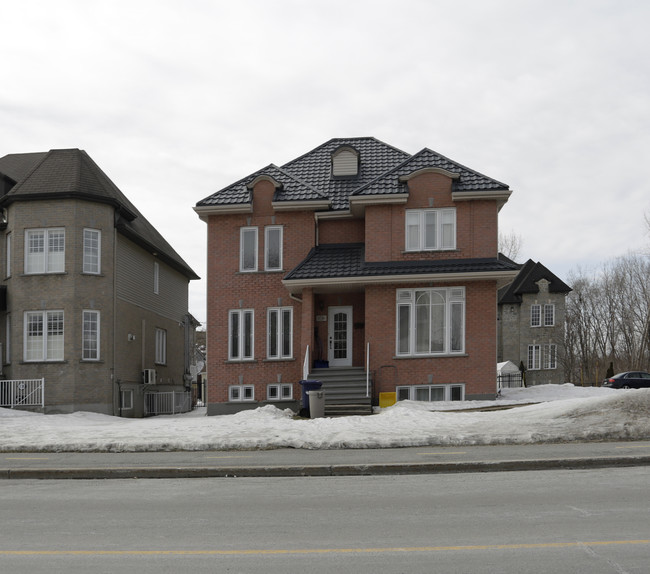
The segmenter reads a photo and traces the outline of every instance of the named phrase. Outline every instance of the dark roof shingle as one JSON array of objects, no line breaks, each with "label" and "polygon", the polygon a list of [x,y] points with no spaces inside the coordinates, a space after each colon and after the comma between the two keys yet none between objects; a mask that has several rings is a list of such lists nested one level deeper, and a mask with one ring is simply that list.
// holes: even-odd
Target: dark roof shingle
[{"label": "dark roof shingle", "polygon": [[481,258],[434,260],[365,262],[365,246],[361,243],[349,244],[323,244],[313,248],[304,260],[285,276],[284,280],[298,280],[352,278],[409,275],[420,275],[458,273],[474,273],[512,271],[517,269],[517,265],[494,258]]}]

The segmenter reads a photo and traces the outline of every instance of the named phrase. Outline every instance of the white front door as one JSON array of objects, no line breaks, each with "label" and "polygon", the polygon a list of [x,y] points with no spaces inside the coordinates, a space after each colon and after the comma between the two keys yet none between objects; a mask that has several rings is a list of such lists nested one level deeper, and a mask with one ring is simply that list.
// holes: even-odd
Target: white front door
[{"label": "white front door", "polygon": [[352,366],[352,306],[337,307],[328,307],[328,359],[330,367]]}]

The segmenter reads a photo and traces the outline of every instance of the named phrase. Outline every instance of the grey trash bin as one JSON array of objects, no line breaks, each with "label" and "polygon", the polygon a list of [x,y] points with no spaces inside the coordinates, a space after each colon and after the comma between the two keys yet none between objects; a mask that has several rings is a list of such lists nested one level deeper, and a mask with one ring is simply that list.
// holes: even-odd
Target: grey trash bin
[{"label": "grey trash bin", "polygon": [[324,417],[325,397],[325,392],[321,390],[313,390],[308,392],[309,400],[309,404],[310,418],[320,418]]}]

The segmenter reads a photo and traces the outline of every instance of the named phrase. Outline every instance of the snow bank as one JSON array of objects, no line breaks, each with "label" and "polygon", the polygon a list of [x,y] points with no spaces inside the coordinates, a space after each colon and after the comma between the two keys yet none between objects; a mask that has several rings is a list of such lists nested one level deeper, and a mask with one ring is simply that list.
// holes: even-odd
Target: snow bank
[{"label": "snow bank", "polygon": [[[43,415],[0,408],[0,451],[97,451],[120,452],[186,450],[264,449],[289,447],[311,449],[406,447],[410,446],[512,444],[587,440],[650,439],[650,390],[621,390],[575,387],[571,385],[545,385],[528,389],[505,389],[498,401],[442,403],[401,402],[372,416],[356,416],[307,420],[295,418],[291,410],[282,410],[270,405],[232,415],[212,417],[196,416],[204,411],[143,419],[127,419],[85,412],[63,415]],[[459,409],[500,406],[513,408],[480,412]]]}]

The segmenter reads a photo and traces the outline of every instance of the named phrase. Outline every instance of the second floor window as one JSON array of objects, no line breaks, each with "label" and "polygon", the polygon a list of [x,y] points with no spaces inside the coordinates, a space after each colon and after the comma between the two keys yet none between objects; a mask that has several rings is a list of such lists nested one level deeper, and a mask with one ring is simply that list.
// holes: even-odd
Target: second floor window
[{"label": "second floor window", "polygon": [[555,322],[554,320],[555,316],[555,306],[552,304],[545,304],[544,307],[544,316],[543,320],[544,322],[544,326],[554,326]]},{"label": "second floor window", "polygon": [[84,229],[83,234],[83,272],[90,274],[99,274],[101,271],[100,259],[101,237],[101,233],[99,230],[89,229]]},{"label": "second floor window", "polygon": [[252,272],[257,271],[258,247],[258,231],[257,227],[245,227],[240,229],[240,271],[245,272]]},{"label": "second floor window", "polygon": [[530,323],[532,327],[536,327],[541,326],[541,305],[537,304],[533,304],[531,307],[531,321]]},{"label": "second floor window", "polygon": [[282,248],[283,228],[280,226],[269,226],[265,228],[265,270],[282,270]]},{"label": "second floor window", "polygon": [[50,229],[38,229],[26,230],[25,235],[25,273],[30,274],[53,273],[64,272],[65,268],[65,230],[62,228],[52,228]]},{"label": "second floor window", "polygon": [[406,238],[405,243],[407,251],[443,250],[456,248],[456,208],[412,210],[406,211]]}]

